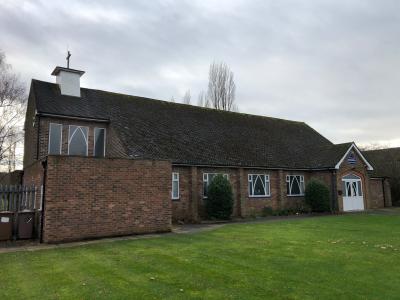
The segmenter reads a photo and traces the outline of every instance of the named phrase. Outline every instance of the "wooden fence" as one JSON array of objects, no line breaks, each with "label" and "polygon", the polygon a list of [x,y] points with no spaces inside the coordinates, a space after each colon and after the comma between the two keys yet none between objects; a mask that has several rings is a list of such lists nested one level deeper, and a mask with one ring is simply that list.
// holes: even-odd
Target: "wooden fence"
[{"label": "wooden fence", "polygon": [[35,210],[35,202],[37,192],[37,188],[34,186],[10,185],[11,186],[0,185],[0,212],[12,212],[31,211]]}]

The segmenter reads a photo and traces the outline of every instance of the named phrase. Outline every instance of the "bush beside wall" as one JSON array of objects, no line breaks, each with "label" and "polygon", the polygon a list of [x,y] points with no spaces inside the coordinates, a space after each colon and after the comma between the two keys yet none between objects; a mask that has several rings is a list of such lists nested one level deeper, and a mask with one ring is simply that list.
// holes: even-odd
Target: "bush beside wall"
[{"label": "bush beside wall", "polygon": [[233,211],[233,196],[232,187],[229,181],[221,175],[216,175],[210,184],[208,192],[206,203],[206,211],[209,218],[222,219],[230,219]]},{"label": "bush beside wall", "polygon": [[305,200],[306,204],[310,206],[311,210],[314,212],[325,212],[330,211],[330,193],[328,188],[325,184],[317,180],[313,179],[306,185],[305,196]]}]

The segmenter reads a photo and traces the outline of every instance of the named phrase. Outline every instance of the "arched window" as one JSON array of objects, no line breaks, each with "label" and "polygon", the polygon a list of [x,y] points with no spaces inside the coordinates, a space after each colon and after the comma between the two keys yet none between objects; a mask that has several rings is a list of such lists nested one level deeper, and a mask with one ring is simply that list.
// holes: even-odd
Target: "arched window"
[{"label": "arched window", "polygon": [[343,186],[342,186],[345,198],[346,197],[354,197],[361,196],[363,195],[362,188],[361,177],[358,176],[354,174],[349,174],[345,176],[342,179]]},{"label": "arched window", "polygon": [[249,197],[261,197],[270,196],[270,184],[269,175],[265,174],[249,174],[248,177]]},{"label": "arched window", "polygon": [[360,180],[362,179],[358,176],[354,174],[349,174],[345,176],[344,175],[343,179],[354,180]]},{"label": "arched window", "polygon": [[304,176],[302,175],[288,175],[286,176],[287,188],[287,195],[290,196],[303,196],[304,194],[305,187],[304,186]]},{"label": "arched window", "polygon": [[70,125],[69,128],[68,152],[69,155],[74,155],[87,156],[88,154],[88,127]]}]

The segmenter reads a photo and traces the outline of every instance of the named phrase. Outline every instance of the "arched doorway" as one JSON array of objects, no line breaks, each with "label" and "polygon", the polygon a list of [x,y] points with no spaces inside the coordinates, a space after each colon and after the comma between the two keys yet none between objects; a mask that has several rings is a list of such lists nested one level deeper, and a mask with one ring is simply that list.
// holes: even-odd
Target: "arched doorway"
[{"label": "arched doorway", "polygon": [[360,177],[356,175],[352,174],[348,174],[342,178],[343,186],[343,211],[351,211],[364,210],[364,205],[363,192],[362,181]]}]

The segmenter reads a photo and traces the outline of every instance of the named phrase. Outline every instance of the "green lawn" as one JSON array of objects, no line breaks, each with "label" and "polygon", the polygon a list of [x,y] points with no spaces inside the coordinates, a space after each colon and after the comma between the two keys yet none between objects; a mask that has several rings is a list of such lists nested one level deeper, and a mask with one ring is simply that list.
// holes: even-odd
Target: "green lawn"
[{"label": "green lawn", "polygon": [[400,215],[370,215],[362,214],[257,223],[237,224],[228,225],[216,230],[194,234],[171,235],[158,238],[103,243],[71,248],[0,254],[0,299],[24,298],[51,299],[182,299],[263,299],[272,298],[295,299],[395,299],[400,297]]}]

